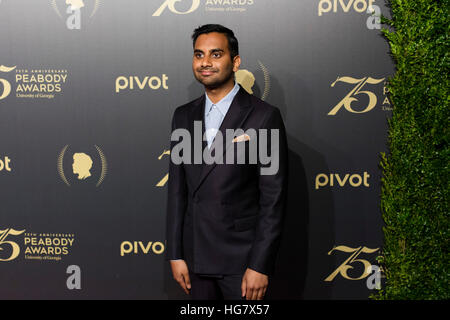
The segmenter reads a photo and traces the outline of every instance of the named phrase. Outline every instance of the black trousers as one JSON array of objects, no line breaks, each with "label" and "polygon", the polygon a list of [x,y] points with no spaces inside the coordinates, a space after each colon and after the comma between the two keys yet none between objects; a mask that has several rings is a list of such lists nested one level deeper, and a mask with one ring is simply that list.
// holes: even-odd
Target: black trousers
[{"label": "black trousers", "polygon": [[201,275],[190,273],[191,287],[190,293],[193,300],[245,300],[245,296],[242,297],[241,287],[243,275]]}]

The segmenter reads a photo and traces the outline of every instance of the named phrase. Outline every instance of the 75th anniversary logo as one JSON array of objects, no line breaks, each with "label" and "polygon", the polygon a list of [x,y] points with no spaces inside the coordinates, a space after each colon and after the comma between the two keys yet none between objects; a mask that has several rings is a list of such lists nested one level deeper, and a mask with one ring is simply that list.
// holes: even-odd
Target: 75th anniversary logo
[{"label": "75th anniversary logo", "polygon": [[23,254],[23,258],[27,260],[52,261],[59,261],[63,259],[63,257],[69,255],[75,240],[75,235],[70,233],[58,233],[36,232],[26,232],[26,230],[16,230],[12,228],[7,228],[0,231],[0,262],[9,262],[21,257]]},{"label": "75th anniversary logo", "polygon": [[6,99],[14,91],[16,98],[41,98],[52,99],[56,96],[62,94],[65,85],[68,79],[68,72],[66,69],[46,68],[17,68],[17,66],[9,67],[4,65],[0,65],[0,100]]}]

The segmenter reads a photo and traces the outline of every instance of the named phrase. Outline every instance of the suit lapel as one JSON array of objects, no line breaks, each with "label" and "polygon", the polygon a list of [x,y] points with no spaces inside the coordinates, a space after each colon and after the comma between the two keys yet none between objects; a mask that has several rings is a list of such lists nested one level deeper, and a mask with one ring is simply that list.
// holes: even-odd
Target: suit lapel
[{"label": "suit lapel", "polygon": [[[226,149],[233,143],[226,144],[226,129],[233,129],[242,128],[242,126],[250,112],[253,108],[250,101],[250,95],[241,87],[240,89],[234,98],[232,103],[223,120],[219,129],[223,138],[223,155],[225,155]],[[203,163],[200,175],[195,188],[194,189],[194,193],[195,193],[207,176],[215,167],[217,163],[209,164]],[[203,96],[201,107],[197,109],[201,109],[202,129],[202,136],[205,132],[204,113],[205,98]],[[203,151],[207,147],[207,143],[203,142]],[[196,110],[195,117],[199,117]],[[223,156],[224,162],[225,160],[225,156]]]},{"label": "suit lapel", "polygon": [[[192,114],[191,112],[190,126],[189,130],[191,134],[194,139],[194,121],[201,121],[202,127],[202,133],[201,131],[202,136],[202,138],[204,134],[206,129],[205,128],[204,114],[205,102],[205,97],[204,95],[198,99],[194,102],[194,108]],[[206,141],[202,141],[202,150],[207,146],[207,142]],[[194,140],[192,138],[192,146]]]},{"label": "suit lapel", "polygon": [[[203,137],[205,130],[204,113],[205,99],[205,95],[203,95],[193,103],[194,105],[192,112],[188,115],[190,115],[189,123],[190,127],[188,128],[192,138],[191,141],[191,150],[193,150],[191,156],[191,170],[195,171],[196,180],[194,182],[194,186],[196,186],[202,172],[203,164],[203,159],[200,164],[195,164],[194,159],[195,146],[194,146],[196,138],[194,132],[194,121],[201,121],[202,127],[201,137]],[[202,140],[201,152],[207,147],[207,142]]]}]

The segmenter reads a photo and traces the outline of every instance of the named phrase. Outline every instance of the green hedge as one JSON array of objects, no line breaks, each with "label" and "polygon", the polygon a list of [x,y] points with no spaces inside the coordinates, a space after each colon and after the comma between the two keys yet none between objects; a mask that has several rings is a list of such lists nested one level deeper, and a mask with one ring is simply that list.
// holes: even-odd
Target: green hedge
[{"label": "green hedge", "polygon": [[390,45],[391,53],[396,65],[396,73],[389,81],[390,100],[393,107],[392,117],[389,121],[388,155],[383,153],[381,161],[382,172],[381,209],[384,222],[384,244],[382,254],[379,259],[386,277],[385,286],[372,298],[379,299],[450,299],[449,274],[450,270],[449,257],[449,128],[449,38],[450,32],[449,9],[450,5],[449,1],[416,0],[387,0],[392,16],[390,20],[383,18],[382,22],[388,25],[388,29],[382,30]]}]

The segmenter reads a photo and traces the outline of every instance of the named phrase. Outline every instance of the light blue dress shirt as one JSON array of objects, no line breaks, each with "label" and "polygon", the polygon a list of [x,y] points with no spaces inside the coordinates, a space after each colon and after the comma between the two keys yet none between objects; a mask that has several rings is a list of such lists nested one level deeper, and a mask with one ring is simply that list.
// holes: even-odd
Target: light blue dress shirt
[{"label": "light blue dress shirt", "polygon": [[205,103],[205,113],[204,117],[205,121],[205,132],[207,140],[208,148],[210,148],[213,140],[234,98],[240,88],[240,87],[236,81],[233,89],[223,98],[215,104],[211,101],[206,92],[205,94],[206,98]]}]

